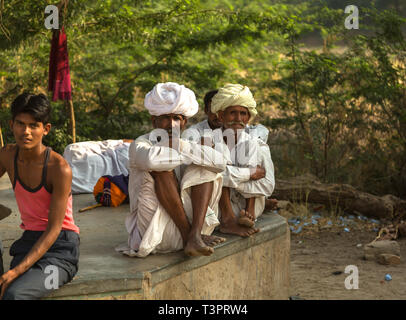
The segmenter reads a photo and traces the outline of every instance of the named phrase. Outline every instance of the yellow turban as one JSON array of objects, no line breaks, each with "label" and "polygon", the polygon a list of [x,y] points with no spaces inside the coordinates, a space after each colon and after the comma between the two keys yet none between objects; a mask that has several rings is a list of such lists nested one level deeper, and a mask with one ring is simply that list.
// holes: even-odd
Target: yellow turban
[{"label": "yellow turban", "polygon": [[216,114],[220,111],[224,111],[227,107],[232,106],[242,106],[247,108],[250,114],[250,121],[257,115],[256,103],[251,92],[248,87],[238,84],[226,84],[225,86],[219,89],[218,93],[214,95],[212,99],[211,106],[211,112],[216,113]]}]

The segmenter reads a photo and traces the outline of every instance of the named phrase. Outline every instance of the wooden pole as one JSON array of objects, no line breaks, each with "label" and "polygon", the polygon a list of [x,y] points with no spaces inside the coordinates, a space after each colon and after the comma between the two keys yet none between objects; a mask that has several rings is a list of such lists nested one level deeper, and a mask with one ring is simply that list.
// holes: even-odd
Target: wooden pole
[{"label": "wooden pole", "polygon": [[69,120],[70,128],[70,133],[72,137],[72,143],[76,143],[76,127],[75,120],[74,109],[72,100],[67,100],[69,101],[66,101],[67,108],[69,112],[70,119]]},{"label": "wooden pole", "polygon": [[0,128],[0,141],[1,147],[4,147],[4,143],[3,139],[1,125]]}]

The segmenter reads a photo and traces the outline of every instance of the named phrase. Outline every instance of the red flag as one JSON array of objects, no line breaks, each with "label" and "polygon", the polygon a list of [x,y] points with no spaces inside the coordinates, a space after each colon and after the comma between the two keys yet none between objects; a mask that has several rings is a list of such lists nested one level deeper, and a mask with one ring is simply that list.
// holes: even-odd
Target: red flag
[{"label": "red flag", "polygon": [[69,65],[69,61],[67,45],[67,37],[64,30],[62,26],[62,30],[58,30],[53,33],[51,44],[51,48],[49,66],[49,83],[48,90],[53,92],[53,101],[62,100],[71,100],[71,93],[72,93],[70,76]]}]

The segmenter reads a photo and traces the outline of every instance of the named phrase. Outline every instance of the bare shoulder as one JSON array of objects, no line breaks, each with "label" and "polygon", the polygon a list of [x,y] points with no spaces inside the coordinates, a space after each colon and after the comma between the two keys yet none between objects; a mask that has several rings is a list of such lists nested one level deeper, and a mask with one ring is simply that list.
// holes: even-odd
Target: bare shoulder
[{"label": "bare shoulder", "polygon": [[4,146],[5,147],[0,148],[0,155],[4,156],[5,155],[10,154],[14,154],[17,148],[17,145],[15,144],[8,144]]},{"label": "bare shoulder", "polygon": [[0,163],[1,165],[5,166],[13,160],[17,147],[17,145],[15,144],[7,144],[7,145],[1,148],[0,149]]},{"label": "bare shoulder", "polygon": [[72,172],[71,168],[66,160],[59,154],[57,152],[51,151],[51,152],[48,164],[48,169],[51,176],[56,178],[56,182],[58,180],[67,179],[71,179],[72,177]]}]

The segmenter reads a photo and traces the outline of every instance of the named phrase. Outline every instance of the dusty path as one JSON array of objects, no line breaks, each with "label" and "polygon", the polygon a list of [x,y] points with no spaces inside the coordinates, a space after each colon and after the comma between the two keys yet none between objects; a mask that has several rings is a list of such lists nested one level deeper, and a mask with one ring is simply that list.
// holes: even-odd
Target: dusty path
[{"label": "dusty path", "polygon": [[[359,299],[364,300],[387,299],[406,299],[406,239],[398,239],[401,250],[401,264],[394,266],[381,265],[373,261],[367,261],[363,259],[363,247],[357,247],[357,244],[367,244],[375,238],[375,232],[371,231],[337,232],[324,230],[312,235],[291,234],[291,284],[290,295],[308,299],[324,300],[329,299]],[[351,274],[343,273],[347,265],[354,265],[358,267],[359,275],[359,289],[347,290],[344,284],[345,278]],[[385,276],[388,272],[392,277],[392,281],[384,281]],[[337,271],[341,271],[341,274],[333,275]]]}]

